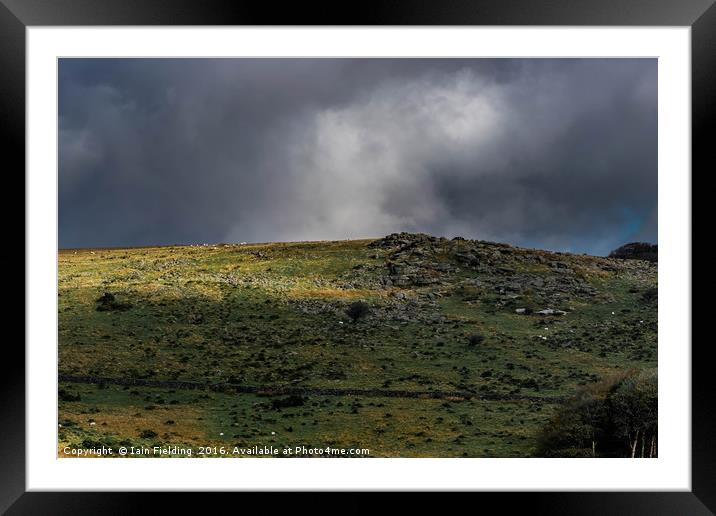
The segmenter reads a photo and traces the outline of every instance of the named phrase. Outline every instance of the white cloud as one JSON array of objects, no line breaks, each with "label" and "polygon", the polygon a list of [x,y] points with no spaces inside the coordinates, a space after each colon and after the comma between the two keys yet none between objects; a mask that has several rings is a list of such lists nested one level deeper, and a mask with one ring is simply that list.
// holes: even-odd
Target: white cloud
[{"label": "white cloud", "polygon": [[503,96],[500,90],[484,83],[470,73],[462,72],[450,80],[437,83],[427,80],[417,80],[407,84],[385,86],[355,104],[317,112],[293,149],[289,162],[296,189],[293,201],[301,205],[293,225],[282,227],[287,238],[309,238],[320,233],[326,238],[342,238],[380,235],[401,228],[421,227],[446,217],[445,207],[431,187],[432,165],[436,156],[449,156],[458,161],[489,160],[492,155],[491,147],[505,131]]}]

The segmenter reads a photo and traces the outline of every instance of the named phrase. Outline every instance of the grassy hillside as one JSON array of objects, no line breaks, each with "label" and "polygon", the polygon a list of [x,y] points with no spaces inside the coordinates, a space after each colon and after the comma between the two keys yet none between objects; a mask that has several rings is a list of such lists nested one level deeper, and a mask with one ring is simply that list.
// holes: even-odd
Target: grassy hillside
[{"label": "grassy hillside", "polygon": [[[578,387],[628,368],[657,366],[657,267],[655,263],[530,250],[494,243],[398,234],[380,240],[59,251],[59,374],[74,379],[60,382],[59,450],[66,445],[169,444],[191,447],[204,446],[300,445],[370,448],[370,456],[528,456],[534,452],[536,434],[561,401]],[[360,300],[370,305],[366,316],[354,322],[346,313],[348,304]],[[141,380],[142,385],[88,384],[96,379]],[[186,389],[168,381],[194,382],[215,388]],[[231,385],[256,388],[250,392],[233,392]]]}]

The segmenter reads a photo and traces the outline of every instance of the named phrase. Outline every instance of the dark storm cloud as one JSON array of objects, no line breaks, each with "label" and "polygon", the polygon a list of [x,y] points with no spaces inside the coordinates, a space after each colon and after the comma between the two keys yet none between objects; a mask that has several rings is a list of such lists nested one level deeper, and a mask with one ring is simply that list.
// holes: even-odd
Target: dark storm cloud
[{"label": "dark storm cloud", "polygon": [[414,59],[343,59],[95,60],[60,60],[60,107],[59,234],[62,247],[144,245],[180,243],[360,238],[404,230],[495,240],[530,246],[602,254],[631,239],[656,241],[657,153],[656,60]]}]

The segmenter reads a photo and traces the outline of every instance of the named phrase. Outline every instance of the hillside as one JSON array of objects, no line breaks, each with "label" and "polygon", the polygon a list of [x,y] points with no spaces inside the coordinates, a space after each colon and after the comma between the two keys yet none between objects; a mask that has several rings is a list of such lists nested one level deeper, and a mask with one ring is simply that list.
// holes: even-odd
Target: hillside
[{"label": "hillside", "polygon": [[[657,360],[657,263],[548,252],[489,242],[439,238],[420,234],[393,234],[379,240],[189,246],[125,249],[61,250],[59,254],[59,294],[60,452],[66,444],[173,444],[181,446],[293,445],[370,448],[372,456],[528,456],[534,453],[535,435],[561,401],[578,387],[629,368],[654,368]],[[346,313],[347,306],[358,300],[367,303],[367,313],[354,322]]]}]

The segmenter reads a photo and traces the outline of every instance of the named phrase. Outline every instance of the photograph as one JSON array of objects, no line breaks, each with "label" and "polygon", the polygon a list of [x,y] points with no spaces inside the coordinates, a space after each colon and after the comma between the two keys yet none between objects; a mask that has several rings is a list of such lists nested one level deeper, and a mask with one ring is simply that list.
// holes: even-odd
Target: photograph
[{"label": "photograph", "polygon": [[375,510],[375,494],[406,493],[419,511],[431,510],[425,495],[457,495],[515,512],[555,516],[587,514],[716,515],[712,370],[708,340],[694,337],[693,298],[693,203],[693,179],[713,170],[716,0],[547,0],[427,2],[383,1],[347,10],[319,2],[274,6],[248,1],[121,0],[0,0],[0,105],[7,181],[6,190],[24,195],[24,236],[6,238],[9,254],[24,257],[24,343],[7,340],[3,380],[0,515],[142,513],[157,498],[166,512],[187,512],[187,502],[269,497],[293,511],[306,492],[327,495],[312,509],[357,514]]},{"label": "photograph", "polygon": [[658,458],[658,58],[279,57],[185,58],[58,57],[57,61],[57,458],[652,458]]}]

